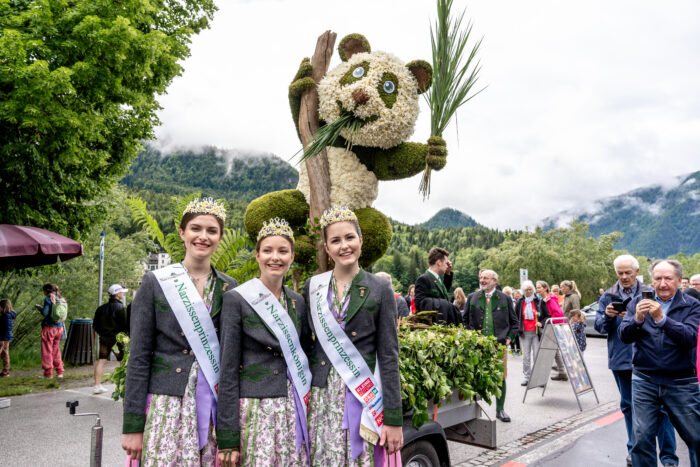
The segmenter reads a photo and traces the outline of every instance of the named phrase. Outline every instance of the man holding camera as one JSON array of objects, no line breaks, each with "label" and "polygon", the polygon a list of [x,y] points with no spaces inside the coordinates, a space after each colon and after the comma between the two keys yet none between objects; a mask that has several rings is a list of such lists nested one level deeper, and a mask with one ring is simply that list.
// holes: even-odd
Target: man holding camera
[{"label": "man holding camera", "polygon": [[[627,465],[632,465],[631,451],[635,443],[635,435],[633,425],[632,394],[632,358],[633,350],[632,345],[624,344],[618,335],[618,328],[626,314],[627,305],[644,292],[653,293],[653,289],[637,280],[639,273],[639,263],[632,255],[620,255],[613,262],[618,281],[604,293],[598,303],[595,325],[595,329],[599,332],[607,335],[608,357],[608,367],[613,373],[620,395],[620,408],[624,416],[628,438],[627,447]],[[659,458],[663,466],[671,466],[678,465],[678,458],[675,453],[676,449],[675,432],[666,412],[662,410],[657,433],[660,450]]]},{"label": "man holding camera", "polygon": [[621,341],[634,346],[632,386],[635,441],[632,451],[633,465],[644,466],[656,464],[656,448],[655,437],[660,423],[662,406],[666,409],[673,425],[689,448],[690,465],[697,467],[700,463],[700,388],[698,383],[696,365],[696,353],[700,312],[700,302],[679,290],[682,273],[682,264],[674,260],[657,260],[649,267],[654,291],[637,297],[629,304],[627,314],[620,324],[618,331]]}]

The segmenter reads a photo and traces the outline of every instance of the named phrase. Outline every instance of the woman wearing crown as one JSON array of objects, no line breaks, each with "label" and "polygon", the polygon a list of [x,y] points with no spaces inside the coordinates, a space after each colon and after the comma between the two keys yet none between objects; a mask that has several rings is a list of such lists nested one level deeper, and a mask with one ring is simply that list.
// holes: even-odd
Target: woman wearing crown
[{"label": "woman wearing crown", "polygon": [[355,214],[347,208],[331,208],[321,218],[322,236],[325,249],[334,262],[334,270],[311,277],[304,286],[304,296],[309,307],[309,320],[316,337],[311,359],[312,383],[309,423],[309,432],[311,444],[311,464],[315,466],[356,465],[382,465],[386,455],[397,455],[403,443],[402,417],[396,324],[396,302],[390,284],[359,267],[362,244],[362,234]]},{"label": "woman wearing crown", "polygon": [[308,466],[309,447],[307,425],[307,410],[312,377],[305,351],[309,352],[313,346],[308,324],[304,299],[284,285],[284,279],[294,259],[294,239],[292,230],[286,221],[275,218],[264,224],[258,234],[255,254],[260,270],[260,278],[254,278],[224,295],[221,324],[222,374],[220,383],[217,431],[220,466],[227,467],[239,464],[247,466]]},{"label": "woman wearing crown", "polygon": [[213,424],[216,420],[217,397],[216,393],[221,367],[220,362],[218,332],[223,296],[226,289],[238,285],[234,279],[214,269],[211,264],[211,258],[223,235],[225,216],[224,206],[210,198],[201,200],[196,199],[187,205],[180,224],[179,233],[185,247],[185,257],[183,261],[146,274],[131,307],[131,340],[124,405],[122,446],[129,457],[129,463],[140,460],[144,466],[215,466],[217,450]]}]

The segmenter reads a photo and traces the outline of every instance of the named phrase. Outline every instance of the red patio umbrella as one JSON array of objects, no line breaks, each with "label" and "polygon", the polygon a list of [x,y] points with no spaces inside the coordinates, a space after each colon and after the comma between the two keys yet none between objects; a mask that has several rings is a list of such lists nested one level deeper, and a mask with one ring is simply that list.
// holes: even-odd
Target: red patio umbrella
[{"label": "red patio umbrella", "polygon": [[59,257],[63,261],[82,255],[83,251],[82,244],[59,234],[35,227],[0,224],[0,270],[17,269],[56,263]]}]

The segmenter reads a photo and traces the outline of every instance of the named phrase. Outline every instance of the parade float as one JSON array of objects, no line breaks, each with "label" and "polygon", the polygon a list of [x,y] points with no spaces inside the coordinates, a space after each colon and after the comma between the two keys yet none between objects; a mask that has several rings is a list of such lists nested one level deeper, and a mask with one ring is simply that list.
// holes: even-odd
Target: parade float
[{"label": "parade float", "polygon": [[[296,262],[319,273],[331,267],[319,240],[316,225],[322,212],[330,206],[346,205],[356,213],[363,235],[361,265],[368,268],[387,251],[391,238],[391,226],[386,216],[371,206],[377,196],[379,181],[404,179],[423,172],[418,192],[425,198],[430,194],[431,172],[444,168],[447,161],[447,145],[442,136],[458,108],[479,93],[473,91],[479,69],[476,57],[481,41],[468,48],[472,25],[463,25],[464,14],[450,15],[452,0],[438,0],[437,20],[431,31],[433,63],[418,59],[405,62],[390,53],[373,50],[367,37],[356,33],[347,35],[340,40],[337,50],[341,62],[327,72],[334,49],[336,35],[328,30],[319,37],[313,58],[304,58],[289,88],[289,100],[294,123],[303,147],[299,165],[300,176],[297,188],[269,193],[251,202],[245,214],[245,229],[252,236],[265,220],[276,216],[286,218],[292,226],[297,240]],[[495,448],[495,422],[484,419],[479,401],[489,401],[499,394],[503,373],[503,348],[491,337],[460,328],[427,325],[420,322],[426,316],[414,316],[400,323],[399,334],[400,362],[403,408],[406,415],[404,461],[421,460],[423,465],[450,463],[446,439]],[[420,95],[426,96],[431,113],[431,135],[426,142],[409,142],[418,116]],[[295,287],[304,278],[296,276]]]},{"label": "parade float", "polygon": [[[361,266],[368,268],[387,251],[392,233],[388,217],[371,206],[377,197],[378,181],[404,179],[423,172],[419,189],[424,198],[429,195],[431,172],[446,167],[448,146],[442,136],[458,108],[477,94],[471,91],[477,80],[479,66],[475,58],[481,41],[467,49],[472,25],[462,28],[463,13],[455,17],[450,14],[452,0],[438,0],[437,20],[431,31],[433,64],[420,60],[404,62],[390,53],[373,50],[366,36],[355,33],[344,36],[337,49],[341,63],[327,71],[335,48],[335,34],[327,31],[319,37],[313,58],[304,58],[289,88],[289,100],[294,124],[303,146],[298,188],[268,193],[252,201],[245,212],[245,229],[253,239],[265,220],[276,217],[287,219],[294,232],[296,268],[293,279],[295,290],[310,273],[327,271],[331,266],[321,244],[317,225],[323,211],[333,205],[349,206],[356,213],[363,235]],[[420,460],[419,465],[449,465],[448,439],[492,448],[496,446],[495,420],[485,419],[481,403],[499,395],[503,372],[503,349],[494,338],[461,328],[428,325],[430,312],[424,312],[399,321],[400,376],[405,417],[403,462]],[[426,142],[409,142],[418,116],[420,95],[425,96],[431,111],[431,135]],[[122,368],[115,371],[115,399],[123,397],[126,357]]]}]

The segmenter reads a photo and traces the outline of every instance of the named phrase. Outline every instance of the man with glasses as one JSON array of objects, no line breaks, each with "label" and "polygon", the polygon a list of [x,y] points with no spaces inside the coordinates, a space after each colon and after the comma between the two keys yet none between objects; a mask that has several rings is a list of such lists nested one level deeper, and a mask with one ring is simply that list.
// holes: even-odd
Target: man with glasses
[{"label": "man with glasses", "polygon": [[[498,343],[507,347],[518,331],[519,322],[514,309],[513,301],[504,293],[497,289],[498,276],[493,270],[482,270],[479,274],[479,280],[480,290],[469,295],[465,305],[465,311],[463,316],[464,324],[468,329],[479,330],[486,336],[495,336]],[[504,404],[506,395],[507,353],[504,351],[504,376],[501,388],[501,396],[496,401],[496,417],[504,422],[510,422],[511,418],[504,412]]]},{"label": "man with glasses", "polygon": [[690,277],[689,286],[684,292],[694,298],[700,301],[700,274],[696,274]]}]

